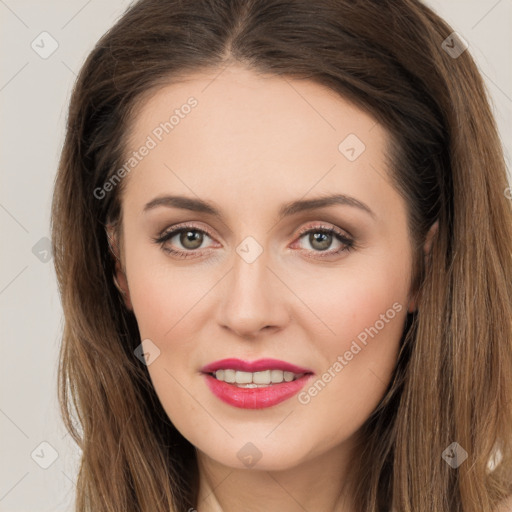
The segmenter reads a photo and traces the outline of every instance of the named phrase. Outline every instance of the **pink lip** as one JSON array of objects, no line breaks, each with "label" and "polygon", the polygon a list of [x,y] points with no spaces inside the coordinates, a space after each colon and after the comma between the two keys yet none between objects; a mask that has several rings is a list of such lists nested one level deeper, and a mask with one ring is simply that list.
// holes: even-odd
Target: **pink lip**
[{"label": "pink lip", "polygon": [[252,372],[263,371],[269,369],[273,369],[292,372],[296,374],[307,373],[313,373],[311,370],[304,368],[276,359],[261,359],[251,362],[241,360],[234,358],[228,358],[211,363],[202,368],[200,372],[207,373],[212,373],[219,369],[232,369],[241,371]]},{"label": "pink lip", "polygon": [[[212,393],[225,403],[239,408],[250,409],[260,409],[277,405],[298,393],[312,377],[313,371],[282,361],[273,359],[262,359],[252,362],[248,362],[237,359],[224,359],[212,363],[202,368],[207,384]],[[306,374],[294,381],[279,383],[257,388],[240,388],[235,385],[218,380],[210,374],[219,369],[232,369],[242,371],[253,372],[274,369],[292,372],[296,374]]]},{"label": "pink lip", "polygon": [[306,383],[312,376],[312,374],[307,374],[296,380],[289,382],[283,382],[279,384],[272,384],[268,386],[259,388],[240,388],[234,385],[218,380],[209,374],[205,374],[206,382],[211,392],[224,402],[235,407],[247,409],[260,409],[276,405],[286,400],[299,392],[304,387]]}]

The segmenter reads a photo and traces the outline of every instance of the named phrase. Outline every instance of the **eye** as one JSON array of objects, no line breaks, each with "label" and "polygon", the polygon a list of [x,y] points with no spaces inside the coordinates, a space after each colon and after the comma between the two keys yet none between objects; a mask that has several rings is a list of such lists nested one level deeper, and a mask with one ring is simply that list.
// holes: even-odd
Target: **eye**
[{"label": "eye", "polygon": [[[203,242],[206,234],[206,238],[211,238],[208,232],[193,225],[182,225],[171,230],[165,231],[156,238],[152,238],[154,242],[160,245],[165,252],[172,254],[180,258],[188,258],[198,256],[193,252],[199,249]],[[177,237],[177,240],[185,250],[174,249],[167,244]]]},{"label": "eye", "polygon": [[[307,227],[300,231],[299,236],[299,240],[305,239],[313,250],[313,255],[307,253],[307,257],[318,258],[329,257],[338,255],[344,252],[348,252],[354,248],[355,248],[355,241],[340,230],[334,227],[322,226]],[[336,249],[327,250],[332,244],[334,240],[335,240],[342,245]]]},{"label": "eye", "polygon": [[[313,255],[309,254],[306,257],[317,258],[335,256],[344,252],[348,252],[355,247],[355,241],[336,227],[321,226],[307,227],[300,231],[298,236],[299,240],[305,239],[312,249],[306,249],[306,253],[313,253]],[[164,231],[157,237],[152,239],[155,243],[161,246],[162,250],[179,258],[183,258],[198,257],[197,253],[206,238],[212,238],[208,232],[194,225],[181,225],[170,230]],[[334,240],[341,244],[337,249],[327,250],[332,244]],[[177,243],[184,249],[174,248]],[[169,243],[176,239],[173,244]]]}]

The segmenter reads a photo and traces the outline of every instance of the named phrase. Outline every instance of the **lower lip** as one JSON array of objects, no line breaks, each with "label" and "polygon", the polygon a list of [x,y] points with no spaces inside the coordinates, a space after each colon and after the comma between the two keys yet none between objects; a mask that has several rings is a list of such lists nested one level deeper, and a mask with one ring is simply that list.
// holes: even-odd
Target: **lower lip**
[{"label": "lower lip", "polygon": [[312,375],[308,374],[290,382],[285,382],[278,384],[273,384],[266,387],[252,388],[243,388],[218,380],[209,374],[205,374],[207,384],[214,395],[227,404],[240,408],[247,409],[260,409],[270,407],[278,404],[290,398],[295,395],[301,390]]}]

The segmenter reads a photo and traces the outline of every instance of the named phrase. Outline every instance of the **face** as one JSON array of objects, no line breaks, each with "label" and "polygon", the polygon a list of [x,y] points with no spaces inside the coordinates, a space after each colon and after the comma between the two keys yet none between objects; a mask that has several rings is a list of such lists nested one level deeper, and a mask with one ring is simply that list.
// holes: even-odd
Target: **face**
[{"label": "face", "polygon": [[123,179],[121,253],[122,266],[116,276],[136,317],[152,383],[169,418],[204,458],[231,467],[251,467],[256,460],[258,469],[285,469],[345,449],[382,398],[395,365],[407,311],[412,309],[411,292],[412,251],[407,229],[406,205],[389,181],[385,158],[388,133],[373,118],[317,83],[259,75],[234,65],[225,70],[192,75],[185,81],[167,86],[143,102],[133,120],[128,157],[137,158]]}]

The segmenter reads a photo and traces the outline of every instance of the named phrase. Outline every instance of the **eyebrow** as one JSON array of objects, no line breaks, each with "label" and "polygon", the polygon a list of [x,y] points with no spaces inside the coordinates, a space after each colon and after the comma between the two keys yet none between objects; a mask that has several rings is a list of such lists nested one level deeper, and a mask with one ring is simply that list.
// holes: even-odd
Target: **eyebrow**
[{"label": "eyebrow", "polygon": [[[302,212],[323,208],[334,205],[343,205],[357,208],[369,214],[372,218],[376,219],[376,214],[364,203],[353,197],[342,194],[334,194],[307,200],[299,200],[286,203],[279,209],[278,220]],[[223,215],[217,208],[207,201],[178,195],[166,195],[157,197],[146,204],[143,210],[144,213],[161,206],[178,208],[198,212],[209,214],[223,220]]]}]

